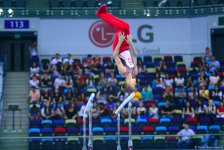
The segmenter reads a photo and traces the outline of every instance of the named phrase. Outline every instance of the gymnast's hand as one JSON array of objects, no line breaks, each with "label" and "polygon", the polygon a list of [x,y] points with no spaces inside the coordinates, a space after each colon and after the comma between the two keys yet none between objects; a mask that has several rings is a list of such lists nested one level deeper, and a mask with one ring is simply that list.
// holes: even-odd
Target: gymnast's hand
[{"label": "gymnast's hand", "polygon": [[129,33],[129,35],[127,35],[127,39],[126,40],[129,45],[133,44],[132,43],[132,37]]},{"label": "gymnast's hand", "polygon": [[118,34],[119,42],[122,43],[123,43],[123,42],[125,38],[125,37],[124,33],[119,32]]}]

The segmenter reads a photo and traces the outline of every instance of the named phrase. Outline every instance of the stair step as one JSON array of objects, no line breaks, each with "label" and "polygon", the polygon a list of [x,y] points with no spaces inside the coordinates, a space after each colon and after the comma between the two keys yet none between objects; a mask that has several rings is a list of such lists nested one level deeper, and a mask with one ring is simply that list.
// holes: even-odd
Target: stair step
[{"label": "stair step", "polygon": [[[7,140],[7,142],[3,142],[2,144],[0,139],[0,150],[28,150],[28,144],[27,139],[14,139],[14,137],[28,137],[29,120],[28,117],[28,105],[27,96],[29,92],[29,73],[27,72],[7,72],[6,75],[4,91],[3,100],[4,98],[4,104],[3,109],[6,110],[10,104],[18,104],[21,111],[15,111],[14,116],[14,128],[16,132],[12,132],[12,128],[13,122],[12,123],[13,115],[12,111],[5,111],[0,128],[0,137],[12,137],[12,140]],[[23,132],[18,132],[18,131],[22,131]]]}]

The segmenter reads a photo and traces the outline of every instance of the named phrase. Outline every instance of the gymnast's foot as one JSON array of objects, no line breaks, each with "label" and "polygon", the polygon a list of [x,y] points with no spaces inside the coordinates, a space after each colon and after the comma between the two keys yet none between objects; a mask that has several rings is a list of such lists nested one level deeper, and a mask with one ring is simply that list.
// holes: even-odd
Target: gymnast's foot
[{"label": "gymnast's foot", "polygon": [[101,6],[100,7],[96,13],[97,16],[101,15],[101,14],[109,12],[107,10],[107,6],[108,5],[104,4]]}]

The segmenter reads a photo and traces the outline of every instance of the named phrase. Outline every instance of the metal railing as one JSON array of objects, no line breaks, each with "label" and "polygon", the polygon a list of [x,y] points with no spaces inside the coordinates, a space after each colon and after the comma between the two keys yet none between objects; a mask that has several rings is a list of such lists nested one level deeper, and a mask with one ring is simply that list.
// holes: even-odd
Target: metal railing
[{"label": "metal railing", "polygon": [[[19,147],[23,146],[23,150],[28,149],[33,149],[31,148],[34,144],[35,147],[46,148],[45,142],[48,143],[47,146],[58,147],[60,142],[64,143],[63,147],[73,146],[73,149],[77,150],[81,150],[82,148],[82,142],[83,136],[51,136],[29,137],[22,137],[18,135],[20,133],[16,133],[18,136],[12,137],[0,137],[0,147],[1,149],[4,145],[4,148],[8,148],[13,146],[14,148],[18,146]],[[176,134],[174,135],[133,135],[133,141],[134,149],[143,150],[156,149],[160,148],[161,149],[172,149],[179,148],[184,145],[181,145],[180,140],[178,140],[178,136]],[[190,137],[190,141],[191,145],[189,145],[188,149],[224,149],[224,136],[221,132],[220,134],[198,134],[194,136]],[[107,144],[107,140],[105,140],[109,137],[112,137],[117,138],[117,135],[93,135],[93,148],[100,146],[95,144],[96,143],[100,144],[97,142],[101,140],[101,144],[100,147],[103,148],[99,150],[106,150]],[[121,138],[125,139],[125,143],[129,142],[126,138],[129,136],[127,135],[121,135]],[[114,145],[116,145],[116,139],[112,140]],[[70,144],[71,141],[75,141],[75,144]],[[124,143],[121,146],[123,150],[124,147]],[[145,147],[147,144],[147,148]],[[171,140],[173,141],[168,141]]]},{"label": "metal railing", "polygon": [[[198,17],[212,15],[224,14],[224,4],[219,4],[221,5],[200,6],[184,7],[152,7],[134,8],[112,9],[110,8],[109,12],[115,15],[120,18],[181,18]],[[43,9],[39,8],[35,9],[13,9],[13,12],[9,13],[8,12],[8,8],[3,8],[1,12],[0,13],[0,18],[17,17],[27,17],[48,18],[97,18],[96,14],[95,13],[97,9],[96,7],[85,9],[87,8],[71,8],[49,9]]]}]

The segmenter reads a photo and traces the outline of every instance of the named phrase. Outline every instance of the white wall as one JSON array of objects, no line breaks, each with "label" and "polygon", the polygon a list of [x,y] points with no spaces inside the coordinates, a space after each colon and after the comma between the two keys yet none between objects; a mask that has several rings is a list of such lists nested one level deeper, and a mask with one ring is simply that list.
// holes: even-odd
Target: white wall
[{"label": "white wall", "polygon": [[[205,46],[210,46],[210,28],[218,28],[218,16],[210,16],[208,17],[193,18],[173,19],[125,19],[130,24],[131,28],[131,33],[133,37],[136,41],[135,44],[139,54],[157,55],[174,54],[189,55],[193,54],[204,53]],[[100,31],[94,34],[95,39],[102,41],[106,39],[110,42],[113,40],[112,35],[108,32],[104,31],[108,29],[103,23],[98,22],[101,19],[47,19],[29,18],[25,18],[30,20],[30,29],[23,29],[18,31],[38,31],[38,47],[41,55],[51,55],[56,53],[65,54],[70,53],[74,55],[99,54],[112,54],[112,46],[104,47],[99,47],[93,44],[90,39],[89,32],[91,27],[96,21]],[[4,29],[4,17],[0,21],[0,31],[17,31],[9,29],[8,30]],[[144,39],[149,39],[148,42],[142,42],[138,36],[137,37],[138,33]],[[147,26],[141,30],[139,30],[143,26]],[[95,33],[97,28],[94,29]],[[153,37],[153,41],[150,41],[152,39]]]},{"label": "white wall", "polygon": [[[199,53],[207,44],[207,37],[203,36],[207,30],[204,26],[200,26],[206,23],[206,19],[200,19],[201,24],[197,26],[197,20],[193,19],[127,19],[126,21],[130,24],[131,28],[131,33],[134,39],[138,40],[135,44],[137,49],[140,54],[188,54],[196,52],[192,48],[195,44]],[[89,31],[90,27],[96,20],[74,20],[68,19],[64,20],[40,19],[40,28],[38,32],[38,40],[40,53],[45,55],[49,54],[53,54],[57,52],[64,54],[68,53],[77,54],[86,54],[90,53],[103,54],[111,54],[112,49],[111,46],[102,48],[95,46],[91,41],[89,37]],[[137,36],[138,30],[142,25],[148,25],[152,26],[152,29],[144,28],[140,33],[143,38],[148,38],[147,33],[152,33],[154,40],[151,42],[147,42],[145,43],[141,42]],[[192,24],[195,26],[192,28]],[[196,44],[194,42],[198,42]],[[200,38],[200,40],[197,39]]]},{"label": "white wall", "polygon": [[194,18],[190,19],[191,33],[190,31],[191,37],[191,46],[190,48],[192,53],[204,53],[207,46],[209,46],[208,36],[210,36],[210,32],[208,32],[208,19],[207,17],[204,17],[200,18]]}]

